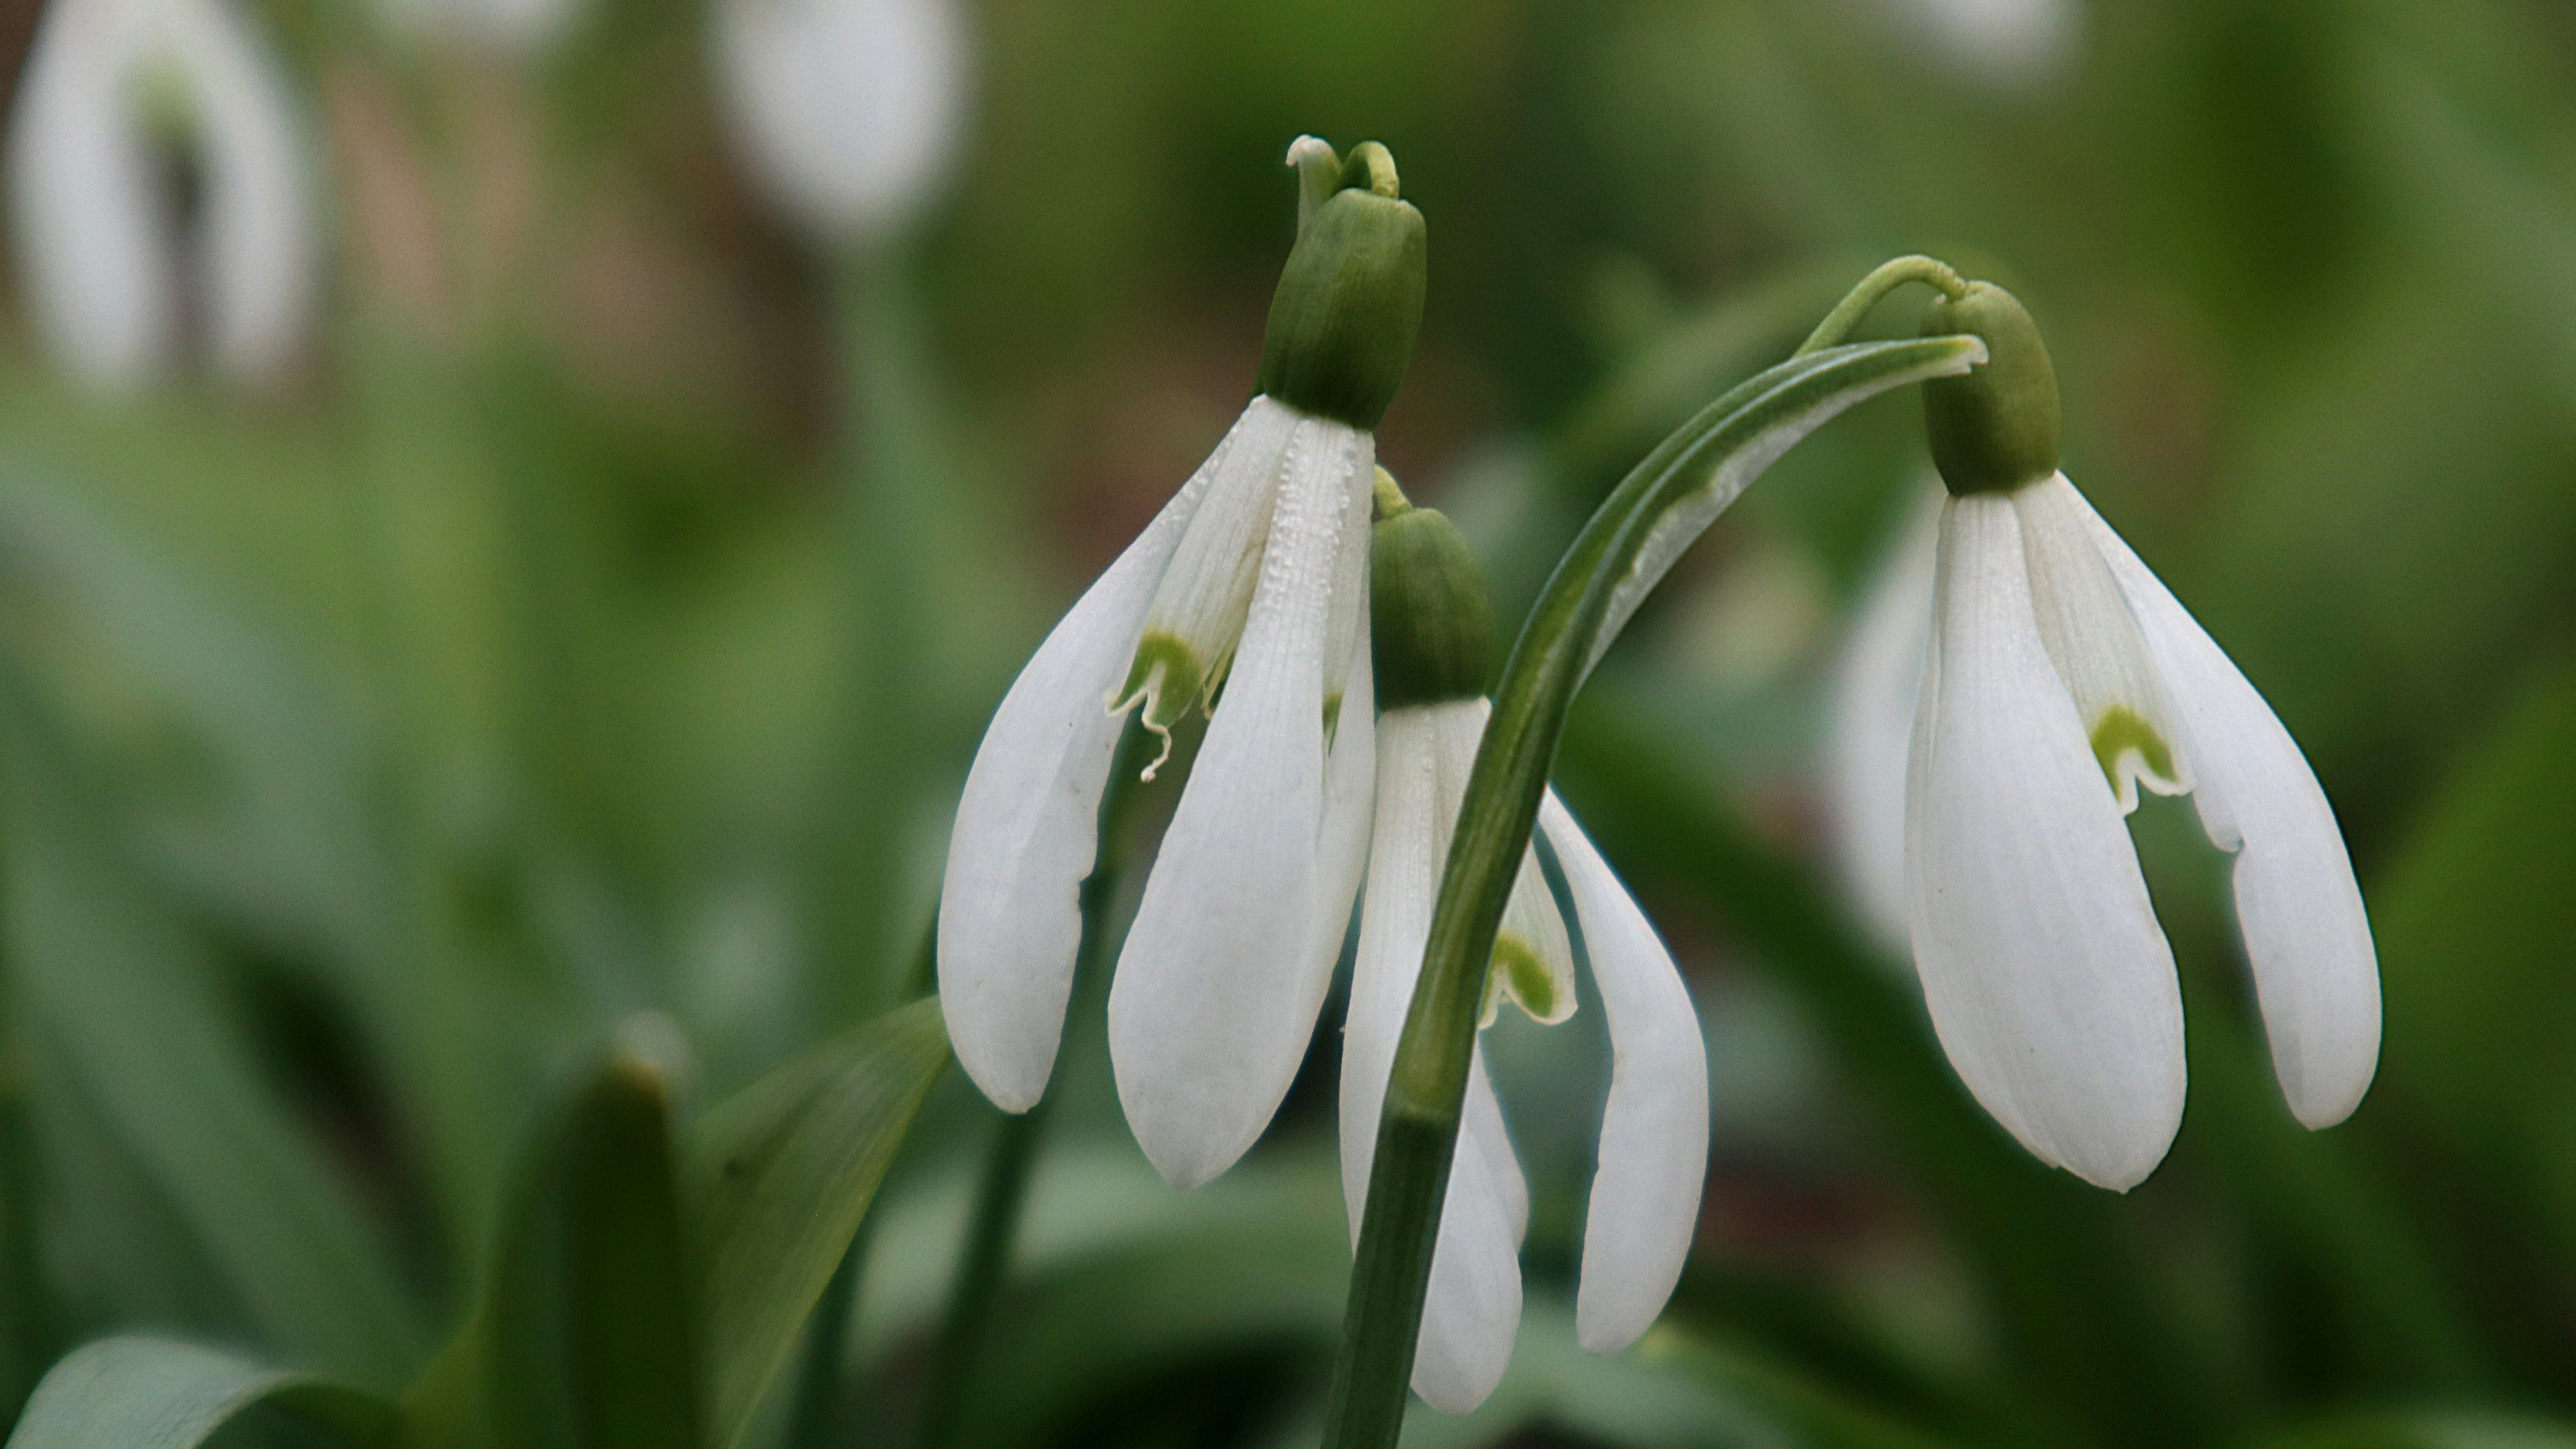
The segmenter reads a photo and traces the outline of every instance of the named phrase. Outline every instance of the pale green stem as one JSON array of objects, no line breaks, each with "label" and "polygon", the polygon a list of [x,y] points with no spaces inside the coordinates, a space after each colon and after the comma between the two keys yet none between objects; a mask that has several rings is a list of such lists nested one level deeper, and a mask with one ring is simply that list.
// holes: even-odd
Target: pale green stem
[{"label": "pale green stem", "polygon": [[1949,265],[1923,255],[1907,255],[1881,264],[1850,290],[1793,354],[1802,357],[1844,342],[1863,316],[1897,288],[1916,281],[1931,285],[1955,300],[1967,294],[1967,282]]},{"label": "pale green stem", "polygon": [[814,929],[817,1003],[833,1023],[864,1019],[899,1003],[900,976],[896,955],[907,827],[915,803],[923,748],[919,680],[929,621],[920,605],[928,515],[941,472],[925,437],[932,408],[918,328],[897,253],[860,247],[843,258],[836,277],[835,313],[842,369],[841,434],[835,461],[839,573],[842,591],[840,685],[835,701],[838,730],[829,761],[807,902]]}]

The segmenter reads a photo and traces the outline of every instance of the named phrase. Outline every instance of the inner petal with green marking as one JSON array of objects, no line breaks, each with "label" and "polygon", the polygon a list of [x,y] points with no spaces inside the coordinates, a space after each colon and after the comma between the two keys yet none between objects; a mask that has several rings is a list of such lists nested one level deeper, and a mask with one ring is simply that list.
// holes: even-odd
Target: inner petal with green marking
[{"label": "inner petal with green marking", "polygon": [[1503,1001],[1509,999],[1534,1021],[1550,1025],[1569,1018],[1576,1008],[1571,940],[1533,852],[1525,855],[1499,929],[1487,983],[1480,1025],[1491,1025]]},{"label": "inner petal with green marking", "polygon": [[2137,782],[2143,781],[2159,794],[2179,793],[2179,777],[2170,745],[2148,720],[2126,705],[2114,705],[2098,714],[2090,728],[2090,746],[2101,768],[2125,808],[2134,808]]}]

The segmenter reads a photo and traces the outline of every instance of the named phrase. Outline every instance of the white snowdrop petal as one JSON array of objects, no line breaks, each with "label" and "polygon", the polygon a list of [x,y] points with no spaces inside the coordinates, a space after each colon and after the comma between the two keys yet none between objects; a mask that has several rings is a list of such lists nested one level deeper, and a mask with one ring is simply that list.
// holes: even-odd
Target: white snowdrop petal
[{"label": "white snowdrop petal", "polygon": [[1384,1093],[1421,960],[1448,835],[1440,814],[1439,711],[1460,709],[1458,705],[1390,709],[1377,723],[1374,818],[1356,954],[1343,1035],[1338,1115],[1343,1187],[1354,1238],[1359,1230]]},{"label": "white snowdrop petal", "polygon": [[2237,854],[2232,876],[2236,904],[2278,1077],[2295,1117],[2313,1129],[2338,1123],[2356,1107],[2375,1074],[2383,1021],[2375,949],[2365,908],[2330,804],[2298,746],[2250,682],[2118,535],[2088,508],[2089,527],[2135,612],[2171,699],[2198,779],[2193,797],[2212,843]]},{"label": "white snowdrop petal", "polygon": [[253,384],[273,378],[292,361],[307,325],[318,277],[317,242],[308,146],[300,121],[288,105],[285,79],[232,13],[213,0],[169,0],[172,48],[189,58],[206,178],[203,250],[196,262],[207,309],[206,326],[214,364],[227,376]]},{"label": "white snowdrop petal", "polygon": [[849,241],[888,231],[910,217],[953,162],[962,137],[969,54],[964,25],[951,0],[718,0],[712,18],[721,96],[762,185],[787,212],[826,240]]},{"label": "white snowdrop petal", "polygon": [[[1432,1261],[1411,1384],[1429,1406],[1450,1415],[1470,1412],[1484,1401],[1507,1371],[1522,1307],[1518,1228],[1512,1204],[1527,1201],[1507,1140],[1499,1140],[1500,1118],[1471,1110],[1462,1122]],[[1480,1048],[1472,1067],[1471,1086],[1485,1077]]]},{"label": "white snowdrop petal", "polygon": [[1904,950],[1907,935],[1904,864],[1906,771],[1931,628],[1933,584],[1943,492],[1936,480],[1925,485],[1898,538],[1873,573],[1851,634],[1835,664],[1831,687],[1824,783],[1835,857],[1847,890],[1864,921],[1889,948]]},{"label": "white snowdrop petal", "polygon": [[1658,1317],[1678,1280],[1695,1233],[1706,1171],[1710,1113],[1704,1036],[1678,969],[1651,924],[1552,789],[1543,800],[1539,823],[1565,877],[1603,1008],[1613,1051],[1613,1069],[1587,1211],[1577,1309],[1577,1337],[1592,1352],[1613,1352],[1637,1340]]},{"label": "white snowdrop petal", "polygon": [[[1148,610],[1132,667],[1115,687],[1118,708],[1142,701],[1141,717],[1149,727],[1166,730],[1196,702],[1211,694],[1242,634],[1264,564],[1265,546],[1286,475],[1292,469],[1308,466],[1324,440],[1296,413],[1263,397],[1253,398],[1217,459],[1207,499],[1184,534]],[[1326,582],[1314,585],[1319,598],[1330,590]]]},{"label": "white snowdrop petal", "polygon": [[[1385,1088],[1419,971],[1466,768],[1484,717],[1480,700],[1391,710],[1379,721],[1376,819],[1343,1047],[1339,1130],[1345,1201],[1354,1242],[1361,1228]],[[1521,1305],[1517,1250],[1527,1223],[1528,1197],[1479,1048],[1472,1064],[1459,1141],[1435,1247],[1413,1384],[1428,1403],[1447,1412],[1464,1412],[1484,1400],[1507,1367]]]},{"label": "white snowdrop petal", "polygon": [[1324,638],[1341,528],[1340,501],[1354,470],[1368,467],[1368,437],[1345,427],[1306,420],[1291,441],[1261,575],[1233,670],[1140,901],[1112,985],[1108,1016],[1112,1062],[1126,1116],[1147,1156],[1176,1186],[1203,1183],[1237,1159],[1267,1124],[1302,1060],[1333,964],[1309,949],[1326,880],[1318,858],[1325,807]]},{"label": "white snowdrop petal", "polygon": [[1534,1020],[1544,1024],[1562,1023],[1576,1010],[1573,949],[1561,913],[1534,851],[1525,852],[1499,925],[1483,1018],[1489,1025],[1501,1001],[1510,1000]]},{"label": "white snowdrop petal", "polygon": [[1351,679],[1353,660],[1366,664],[1365,644],[1371,608],[1370,573],[1375,468],[1373,437],[1370,444],[1370,465],[1360,472],[1344,501],[1343,534],[1327,628],[1328,667],[1326,681],[1328,712],[1337,716]]},{"label": "white snowdrop petal", "polygon": [[139,119],[130,111],[129,73],[146,40],[139,22],[114,0],[65,0],[47,7],[21,80],[8,138],[12,206],[19,264],[38,326],[68,367],[96,385],[132,387],[166,367],[177,323],[176,261]]},{"label": "white snowdrop petal", "polygon": [[2087,526],[2093,511],[2061,473],[2010,494],[2018,518],[2037,628],[2047,653],[2076,708],[2094,752],[2124,811],[2135,809],[2139,784],[2162,795],[2190,789],[2190,764],[2172,721],[2172,710],[2137,622]]},{"label": "white snowdrop petal", "polygon": [[1352,642],[1355,661],[1344,668],[1351,685],[1331,735],[1325,779],[1325,800],[1317,856],[1317,889],[1314,896],[1308,969],[1329,978],[1339,962],[1342,947],[1350,931],[1352,910],[1368,865],[1377,768],[1376,717],[1369,637],[1362,630]]},{"label": "white snowdrop petal", "polygon": [[2104,1187],[2124,1190],[2144,1178],[2164,1155],[2179,1124],[2186,1078],[2179,993],[2169,948],[2154,919],[2124,821],[2036,627],[2017,511],[2008,500],[1984,494],[1951,500],[1942,528],[1934,633],[1909,778],[1908,874],[1913,947],[1934,1024],[1953,1065],[1986,1108],[2035,1154]]},{"label": "white snowdrop petal", "polygon": [[986,729],[962,792],[946,856],[935,957],[943,1014],[960,1063],[989,1098],[1007,1110],[1024,1111],[1042,1095],[1057,1051],[1080,940],[1079,892],[1095,861],[1099,803],[1125,719],[1103,708],[1103,695],[1127,670],[1148,601],[1228,447],[1224,443],[1052,630],[1006,695]]}]

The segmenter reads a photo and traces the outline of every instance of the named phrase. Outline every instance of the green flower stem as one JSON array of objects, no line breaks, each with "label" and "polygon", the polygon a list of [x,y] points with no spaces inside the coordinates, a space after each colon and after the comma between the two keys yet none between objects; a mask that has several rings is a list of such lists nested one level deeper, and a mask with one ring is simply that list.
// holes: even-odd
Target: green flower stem
[{"label": "green flower stem", "polygon": [[1532,609],[1504,669],[1465,795],[1417,985],[1391,1072],[1327,1414],[1326,1449],[1380,1449],[1397,1441],[1489,960],[1504,904],[1529,837],[1573,695],[1639,597],[1760,468],[1828,417],[1877,392],[1934,376],[1963,374],[1984,354],[1975,339],[1946,337],[1825,349],[1782,363],[1728,392],[1656,447],[1590,519]]},{"label": "green flower stem", "polygon": [[[1005,1117],[988,1153],[966,1239],[922,1392],[919,1443],[925,1449],[957,1445],[1005,1278],[1046,1126],[1063,1092],[1064,1067],[1059,1063],[1054,1083],[1029,1111]],[[1160,751],[1154,735],[1131,720],[1118,746],[1100,808],[1100,834],[1094,869],[1082,886],[1079,901],[1083,921],[1069,1016],[1085,1020],[1104,998],[1115,944],[1111,923],[1132,851],[1131,819],[1142,769]]]},{"label": "green flower stem", "polygon": [[837,530],[843,595],[841,677],[835,717],[839,721],[808,888],[809,918],[815,925],[815,989],[829,1022],[868,1019],[900,1002],[901,881],[923,747],[919,677],[929,646],[920,600],[929,511],[943,471],[931,445],[935,408],[917,319],[899,254],[882,247],[858,249],[840,261],[834,300],[842,366],[842,436],[836,461]]},{"label": "green flower stem", "polygon": [[1854,286],[1792,355],[1800,358],[1844,342],[1863,316],[1897,288],[1917,281],[1933,286],[1953,300],[1966,297],[1969,284],[1950,266],[1926,255],[1907,255],[1881,264]]}]

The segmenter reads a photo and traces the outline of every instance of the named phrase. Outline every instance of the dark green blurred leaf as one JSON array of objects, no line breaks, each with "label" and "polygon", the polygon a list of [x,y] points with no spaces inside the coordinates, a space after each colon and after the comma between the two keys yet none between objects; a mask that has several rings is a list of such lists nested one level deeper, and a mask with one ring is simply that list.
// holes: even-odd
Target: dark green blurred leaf
[{"label": "dark green blurred leaf", "polygon": [[2576,1428],[2564,1423],[2506,1414],[2472,1411],[2431,1411],[2412,1413],[2375,1414],[2269,1436],[2256,1441],[2264,1449],[2576,1449]]},{"label": "dark green blurred leaf", "polygon": [[270,1417],[291,1420],[333,1446],[371,1446],[389,1442],[397,1420],[393,1404],[361,1389],[322,1378],[273,1370],[217,1350],[168,1339],[124,1336],[93,1343],[64,1358],[41,1381],[9,1443],[10,1449],[193,1449],[228,1429]]},{"label": "dark green blurred leaf", "polygon": [[738,1436],[846,1249],[919,1106],[951,1056],[935,998],[891,1012],[763,1078],[708,1114],[689,1134],[688,1180],[704,1284],[713,1444],[730,1445]]},{"label": "dark green blurred leaf", "polygon": [[[283,1351],[374,1383],[396,1382],[416,1358],[416,1324],[378,1243],[316,1147],[301,1134],[261,1072],[213,978],[203,948],[166,915],[102,832],[103,809],[14,672],[0,669],[0,781],[5,781],[11,984],[34,1085],[43,1161],[62,1169],[61,1185],[85,1182],[101,1191],[62,1203],[62,1225],[93,1291],[106,1291],[121,1314],[169,1312],[209,1328],[253,1331]],[[196,1279],[204,1292],[192,1295],[178,1280]]]},{"label": "dark green blurred leaf", "polygon": [[700,1443],[698,1336],[686,1239],[676,1196],[668,1100],[661,1070],[628,1050],[620,1050],[585,1079],[546,1124],[514,1190],[496,1237],[495,1261],[472,1335],[483,1425],[493,1449],[692,1449]]}]

